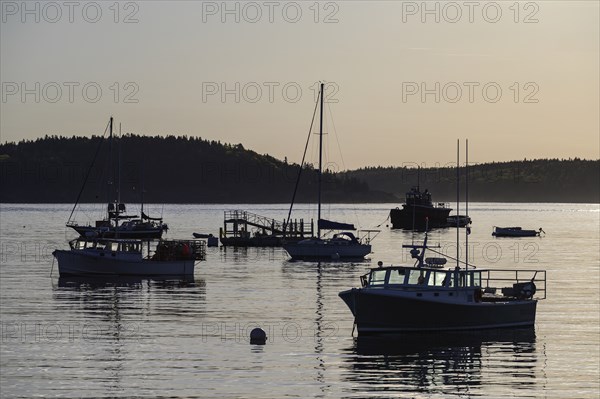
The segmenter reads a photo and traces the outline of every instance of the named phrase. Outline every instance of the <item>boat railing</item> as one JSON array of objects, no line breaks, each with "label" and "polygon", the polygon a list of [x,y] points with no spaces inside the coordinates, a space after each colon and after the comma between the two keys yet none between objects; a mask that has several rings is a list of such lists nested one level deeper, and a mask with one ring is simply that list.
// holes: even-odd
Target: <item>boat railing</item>
[{"label": "boat railing", "polygon": [[372,229],[367,229],[363,230],[358,230],[357,233],[359,237],[358,238],[359,242],[360,242],[367,245],[378,236],[381,231],[382,230]]},{"label": "boat railing", "polygon": [[510,269],[495,269],[493,270],[480,270],[481,274],[481,281],[484,292],[495,292],[498,288],[502,288],[509,284],[520,284],[532,282],[535,284],[536,290],[536,299],[546,299],[547,288],[546,279],[546,270],[530,270],[522,269],[518,270]]}]

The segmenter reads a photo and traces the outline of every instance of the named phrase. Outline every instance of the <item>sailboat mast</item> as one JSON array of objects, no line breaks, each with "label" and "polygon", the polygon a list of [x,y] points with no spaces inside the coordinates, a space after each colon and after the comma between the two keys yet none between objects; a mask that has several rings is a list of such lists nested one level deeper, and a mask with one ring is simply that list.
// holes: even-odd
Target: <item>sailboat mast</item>
[{"label": "sailboat mast", "polygon": [[[116,208],[115,228],[117,228],[119,224],[119,217],[121,213],[120,205],[121,203],[121,149],[122,145],[121,130],[121,123],[119,123],[119,138],[117,152],[117,183]],[[117,231],[117,238],[118,236],[118,229]]]},{"label": "sailboat mast", "polygon": [[460,232],[459,225],[460,223],[458,215],[459,215],[460,193],[459,188],[460,177],[459,160],[460,144],[460,140],[457,140],[457,157],[456,176],[457,180],[456,185],[457,217],[456,232],[456,243],[457,255],[456,253],[457,264],[456,268],[459,269],[460,267],[460,255],[459,236]]},{"label": "sailboat mast", "polygon": [[[468,139],[466,139],[465,152],[465,173],[466,177],[465,188],[465,216],[468,221],[468,183],[469,179],[468,150]],[[469,228],[467,224],[465,227],[465,246],[466,250],[465,257],[465,269],[468,270],[468,265],[469,253],[468,244]]]},{"label": "sailboat mast", "polygon": [[[111,115],[109,122],[109,168],[108,173],[107,196],[107,204],[111,203],[112,201],[111,188],[113,177],[112,153],[113,149],[113,118]],[[107,215],[110,224],[110,213],[108,205],[107,206]]]},{"label": "sailboat mast", "polygon": [[320,88],[320,118],[319,141],[319,157],[318,180],[318,219],[317,223],[318,229],[318,237],[321,238],[321,229],[319,223],[321,219],[321,197],[322,175],[322,157],[323,135],[323,113],[324,83],[321,83]]}]

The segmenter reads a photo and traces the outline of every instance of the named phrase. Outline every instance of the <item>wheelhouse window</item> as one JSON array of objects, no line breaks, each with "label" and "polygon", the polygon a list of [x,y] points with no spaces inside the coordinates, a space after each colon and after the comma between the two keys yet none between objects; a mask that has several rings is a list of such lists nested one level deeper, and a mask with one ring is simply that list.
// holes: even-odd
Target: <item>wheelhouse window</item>
[{"label": "wheelhouse window", "polygon": [[481,272],[477,271],[478,272],[468,272],[463,271],[459,272],[452,272],[452,279],[450,283],[451,287],[455,286],[462,287],[481,287]]},{"label": "wheelhouse window", "polygon": [[404,284],[405,278],[405,270],[403,269],[396,269],[394,270],[390,270],[389,281],[388,279],[388,284]]},{"label": "wheelhouse window", "polygon": [[410,270],[409,274],[408,283],[409,285],[413,285],[424,284],[427,282],[427,272],[423,270]]},{"label": "wheelhouse window", "polygon": [[386,280],[386,278],[387,270],[375,270],[371,272],[369,281],[369,285],[373,286],[374,285],[384,285]]},{"label": "wheelhouse window", "polygon": [[118,249],[118,243],[114,242],[108,242],[105,247],[104,249],[108,251],[117,251]]},{"label": "wheelhouse window", "polygon": [[447,281],[447,272],[443,271],[432,271],[428,282],[428,285],[433,286],[437,286],[439,287],[444,286]]},{"label": "wheelhouse window", "polygon": [[481,272],[473,272],[469,274],[470,282],[470,286],[477,287],[481,287]]}]

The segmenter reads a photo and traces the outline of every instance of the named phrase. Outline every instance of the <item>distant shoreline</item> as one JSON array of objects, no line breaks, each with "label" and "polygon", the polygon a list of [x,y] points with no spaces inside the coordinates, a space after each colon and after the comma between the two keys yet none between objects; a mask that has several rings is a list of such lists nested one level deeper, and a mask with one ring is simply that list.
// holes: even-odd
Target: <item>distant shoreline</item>
[{"label": "distant shoreline", "polygon": [[[217,202],[174,202],[156,203],[146,203],[144,204],[150,206],[173,205],[229,205],[233,206],[244,205],[282,205],[289,206],[289,203],[279,202],[227,202],[223,203]],[[597,205],[600,209],[600,203],[590,202],[567,202],[545,201],[469,201],[470,204],[474,203],[489,204],[497,203],[498,204],[575,204],[590,205]],[[402,202],[380,202],[373,201],[369,202],[336,202],[324,203],[323,205],[337,204],[344,205],[374,204],[378,204],[382,205],[386,204],[393,208],[402,206]],[[21,204],[26,205],[73,205],[73,203],[65,202],[0,202],[0,205],[17,205]],[[448,201],[438,201],[447,205],[452,209],[456,202]],[[105,203],[91,202],[81,202],[81,204],[90,205],[105,205]],[[295,203],[304,205],[308,204],[315,204],[312,202],[297,202]],[[129,205],[139,205],[139,203],[126,203]],[[461,206],[466,202],[460,201]]]},{"label": "distant shoreline", "polygon": [[[124,135],[113,143],[122,155],[122,163],[116,159],[110,146],[101,138],[48,136],[34,141],[0,144],[0,203],[108,203],[120,198],[123,203],[232,204],[256,204],[289,203],[296,192],[294,203],[315,203],[319,178],[313,164],[298,165],[247,149],[240,144],[235,145],[183,136],[150,136]],[[543,159],[477,164],[470,165],[468,171],[470,202],[528,203],[600,203],[600,160],[573,159]],[[456,169],[450,166],[430,168],[374,166],[345,172],[322,171],[322,199],[324,203],[390,203],[399,206],[404,202],[405,193],[418,184],[422,190],[429,189],[434,203],[445,202],[451,204],[456,200],[457,178]],[[460,198],[465,199],[466,169],[460,167]]]}]

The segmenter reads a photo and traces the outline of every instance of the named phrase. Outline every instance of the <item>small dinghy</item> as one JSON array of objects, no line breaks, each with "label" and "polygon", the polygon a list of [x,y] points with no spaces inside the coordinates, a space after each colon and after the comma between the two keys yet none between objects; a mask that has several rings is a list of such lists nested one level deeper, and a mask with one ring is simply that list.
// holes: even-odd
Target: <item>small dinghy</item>
[{"label": "small dinghy", "polygon": [[523,229],[520,227],[498,227],[494,226],[494,230],[491,236],[500,237],[530,237],[541,236],[542,232],[544,235],[545,233],[541,227],[539,230],[533,230]]}]

